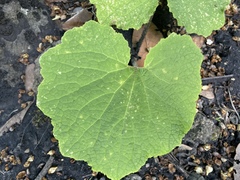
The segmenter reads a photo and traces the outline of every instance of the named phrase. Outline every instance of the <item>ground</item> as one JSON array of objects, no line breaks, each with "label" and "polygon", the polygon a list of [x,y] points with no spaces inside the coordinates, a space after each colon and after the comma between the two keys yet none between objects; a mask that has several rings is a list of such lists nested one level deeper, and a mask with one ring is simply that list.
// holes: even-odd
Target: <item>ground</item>
[{"label": "ground", "polygon": [[[0,87],[0,179],[6,180],[15,179],[46,179],[50,180],[63,179],[107,179],[107,177],[100,173],[93,172],[86,162],[75,160],[67,157],[63,157],[59,151],[58,144],[52,133],[51,120],[38,109],[35,102],[36,88],[41,79],[36,71],[33,75],[34,63],[37,67],[37,59],[46,48],[53,46],[62,36],[65,30],[73,26],[68,24],[61,26],[61,21],[52,21],[56,15],[52,7],[59,7],[60,16],[64,19],[63,8],[67,11],[73,7],[83,5],[82,1],[72,0],[55,1],[31,0],[1,0],[0,9]],[[240,14],[238,10],[240,6],[240,0],[234,0],[226,13],[226,24],[220,29],[215,31],[200,44],[204,57],[201,71],[203,90],[197,101],[197,112],[192,128],[182,141],[182,145],[176,148],[168,155],[148,159],[139,171],[125,177],[124,179],[228,179],[234,178],[234,157],[236,153],[236,148],[240,142],[239,117],[238,113],[240,108],[240,26]],[[177,26],[166,6],[159,6],[153,18],[154,23],[162,33],[165,38],[168,31],[183,33],[181,27]],[[123,32],[127,40],[131,39],[131,33]],[[34,75],[37,80],[34,85],[32,79]]]}]

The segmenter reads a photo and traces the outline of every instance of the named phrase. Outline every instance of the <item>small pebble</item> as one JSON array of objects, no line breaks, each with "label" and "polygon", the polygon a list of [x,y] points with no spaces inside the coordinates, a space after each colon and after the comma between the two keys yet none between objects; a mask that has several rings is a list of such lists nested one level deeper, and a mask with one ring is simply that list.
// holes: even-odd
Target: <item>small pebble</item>
[{"label": "small pebble", "polygon": [[135,174],[132,174],[128,176],[123,180],[142,180],[142,179],[139,175]]},{"label": "small pebble", "polygon": [[212,45],[213,43],[214,42],[210,39],[207,39],[206,44],[208,45]]}]

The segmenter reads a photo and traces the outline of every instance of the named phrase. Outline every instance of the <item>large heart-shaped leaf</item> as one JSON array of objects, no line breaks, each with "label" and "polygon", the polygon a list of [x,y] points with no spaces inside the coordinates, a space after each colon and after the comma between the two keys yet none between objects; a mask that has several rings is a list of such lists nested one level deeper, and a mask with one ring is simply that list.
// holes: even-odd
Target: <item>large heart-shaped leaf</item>
[{"label": "large heart-shaped leaf", "polygon": [[212,32],[212,30],[214,30],[218,29],[224,25],[225,20],[225,16],[224,11],[226,7],[230,2],[230,0],[183,0],[179,1],[175,0],[166,0],[168,1],[168,5],[175,18],[177,18],[179,26],[180,25],[185,26],[188,33],[196,33],[200,35],[207,36],[209,36]]},{"label": "large heart-shaped leaf", "polygon": [[95,4],[97,8],[97,16],[100,23],[108,25],[116,25],[118,28],[122,29],[126,29],[133,28],[137,29],[141,28],[142,24],[146,23],[148,22],[150,17],[154,12],[158,4],[158,0],[140,0],[136,1],[132,0],[91,0],[91,2]]},{"label": "large heart-shaped leaf", "polygon": [[54,127],[54,135],[59,141],[60,150],[62,154],[80,160],[85,160],[92,166],[94,170],[104,172],[109,178],[119,179],[125,175],[138,170],[149,157],[165,154],[181,143],[182,138],[190,128],[195,114],[195,105],[201,86],[199,71],[202,58],[200,51],[188,36],[180,36],[172,33],[166,40],[161,40],[159,44],[152,49],[147,57],[144,68],[131,67],[127,65],[130,57],[130,49],[121,34],[117,34],[109,27],[93,22],[87,22],[84,26],[67,31],[62,39],[62,43],[44,53],[40,58],[41,72],[44,79],[38,89],[37,104],[44,113],[52,118],[52,123]]}]

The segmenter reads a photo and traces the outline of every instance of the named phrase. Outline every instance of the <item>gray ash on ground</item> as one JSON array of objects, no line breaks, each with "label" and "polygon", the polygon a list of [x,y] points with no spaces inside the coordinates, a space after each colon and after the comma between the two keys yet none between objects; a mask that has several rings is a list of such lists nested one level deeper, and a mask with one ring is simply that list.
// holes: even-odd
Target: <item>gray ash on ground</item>
[{"label": "gray ash on ground", "polygon": [[[0,124],[4,123],[10,117],[21,110],[21,105],[18,101],[17,95],[19,90],[24,88],[24,84],[21,78],[24,73],[26,66],[18,61],[21,54],[26,53],[30,53],[29,62],[33,62],[40,54],[37,50],[38,45],[45,36],[49,34],[56,35],[61,35],[55,24],[49,16],[48,9],[46,5],[39,3],[39,1],[21,1],[13,0],[11,1],[7,1],[4,3],[0,4],[0,60],[1,64],[0,69],[1,84],[0,107],[1,114],[0,119]],[[37,21],[36,17],[40,17],[41,20]],[[22,5],[27,2],[26,6]]]}]

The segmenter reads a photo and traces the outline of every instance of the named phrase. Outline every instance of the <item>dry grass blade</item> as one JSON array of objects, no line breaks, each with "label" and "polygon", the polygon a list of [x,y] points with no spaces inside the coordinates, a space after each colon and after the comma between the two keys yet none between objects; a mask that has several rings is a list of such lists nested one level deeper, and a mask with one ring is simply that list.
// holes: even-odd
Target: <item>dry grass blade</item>
[{"label": "dry grass blade", "polygon": [[[230,90],[228,89],[229,96],[231,104],[238,118],[239,121],[240,119],[240,117],[233,103],[231,93],[230,95]],[[238,122],[237,123],[238,125]]]}]

